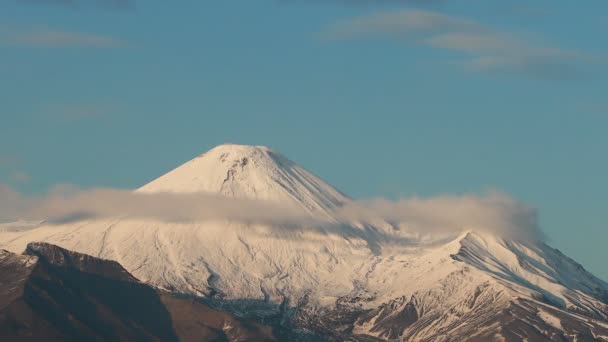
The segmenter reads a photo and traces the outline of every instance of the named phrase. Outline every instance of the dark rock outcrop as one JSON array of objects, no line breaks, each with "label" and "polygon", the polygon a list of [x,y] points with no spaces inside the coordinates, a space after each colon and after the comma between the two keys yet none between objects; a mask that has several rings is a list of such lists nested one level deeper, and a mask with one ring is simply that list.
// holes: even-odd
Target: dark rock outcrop
[{"label": "dark rock outcrop", "polygon": [[244,340],[267,341],[275,340],[272,329],[214,309],[194,299],[178,298],[141,283],[117,263],[66,250],[50,244],[31,243],[22,256],[0,250],[0,341],[207,341],[240,341]]}]

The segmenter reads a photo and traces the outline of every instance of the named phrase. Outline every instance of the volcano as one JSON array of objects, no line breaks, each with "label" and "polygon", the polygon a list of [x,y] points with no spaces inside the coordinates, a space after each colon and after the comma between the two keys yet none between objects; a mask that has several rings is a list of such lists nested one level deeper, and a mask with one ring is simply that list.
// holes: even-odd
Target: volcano
[{"label": "volcano", "polygon": [[26,229],[6,228],[0,232],[0,248],[21,253],[31,241],[51,243],[66,249],[117,262],[139,280],[164,291],[203,299],[232,314],[257,320],[280,316],[280,321],[294,329],[315,334],[315,340],[416,341],[608,341],[608,284],[589,273],[579,264],[541,241],[506,237],[484,231],[465,229],[428,241],[413,238],[386,222],[342,222],[335,214],[336,210],[351,203],[351,199],[313,174],[272,149],[260,146],[221,145],[136,190],[140,193],[210,193],[231,198],[269,200],[298,206],[312,217],[329,223],[325,226],[290,226],[219,220],[185,223],[164,222],[125,217],[79,221],[67,224],[43,224]]}]

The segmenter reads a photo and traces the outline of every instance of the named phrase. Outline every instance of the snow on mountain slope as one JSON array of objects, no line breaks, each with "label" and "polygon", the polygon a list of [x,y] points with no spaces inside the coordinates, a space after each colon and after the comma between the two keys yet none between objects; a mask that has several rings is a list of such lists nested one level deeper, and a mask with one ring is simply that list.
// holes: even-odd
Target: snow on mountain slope
[{"label": "snow on mountain slope", "polygon": [[328,212],[348,201],[347,197],[308,171],[302,168],[280,154],[265,146],[221,145],[190,161],[144,186],[137,191],[144,192],[164,192],[183,193],[204,192],[218,194],[236,198],[257,199],[297,204],[309,212],[317,215]]},{"label": "snow on mountain slope", "polygon": [[[177,292],[212,298],[234,310],[262,314],[290,308],[288,316],[303,326],[322,332],[339,340],[363,335],[379,339],[432,341],[445,340],[448,332],[453,336],[478,336],[480,341],[524,336],[531,341],[563,337],[596,340],[608,335],[608,284],[594,277],[569,258],[540,242],[506,239],[486,233],[464,231],[445,234],[432,241],[422,241],[404,231],[393,231],[388,227],[357,223],[338,223],[321,226],[290,226],[251,224],[228,221],[211,221],[181,224],[124,218],[80,222],[63,225],[44,225],[30,230],[6,229],[0,232],[0,247],[20,253],[30,241],[45,241],[75,251],[117,261],[140,280]],[[222,145],[195,159],[141,188],[139,192],[210,192],[238,198],[251,198],[293,203],[305,209],[314,217],[332,217],[333,210],[350,201],[347,197],[310,173],[269,148],[232,145]],[[496,323],[509,322],[509,329]],[[520,331],[517,336],[510,329]]]}]

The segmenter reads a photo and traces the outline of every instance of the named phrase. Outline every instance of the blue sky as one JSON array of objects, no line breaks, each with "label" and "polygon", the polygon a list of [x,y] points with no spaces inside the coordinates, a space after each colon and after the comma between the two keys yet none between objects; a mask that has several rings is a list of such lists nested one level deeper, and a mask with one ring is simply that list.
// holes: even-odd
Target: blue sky
[{"label": "blue sky", "polygon": [[54,184],[69,183],[84,186],[137,187],[213,146],[227,142],[272,146],[353,197],[465,194],[499,189],[539,209],[542,227],[551,243],[604,279],[608,279],[607,181],[608,73],[608,2],[591,0],[582,5],[571,1],[471,1],[327,0],[192,1],[56,0],[14,0],[0,3],[0,181],[28,193],[43,192]]}]

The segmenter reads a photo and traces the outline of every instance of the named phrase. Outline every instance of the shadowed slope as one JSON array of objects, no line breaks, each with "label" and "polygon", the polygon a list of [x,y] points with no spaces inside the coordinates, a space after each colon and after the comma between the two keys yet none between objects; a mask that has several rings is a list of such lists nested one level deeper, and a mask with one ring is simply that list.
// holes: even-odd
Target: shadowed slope
[{"label": "shadowed slope", "polygon": [[52,245],[32,242],[21,256],[4,251],[0,252],[0,276],[3,280],[0,284],[0,340],[47,341],[81,340],[94,341],[136,340],[141,341],[206,341],[223,340],[228,341],[252,338],[259,340],[273,340],[271,330],[252,323],[247,323],[195,301],[175,298],[139,282],[117,263],[66,250]]}]

